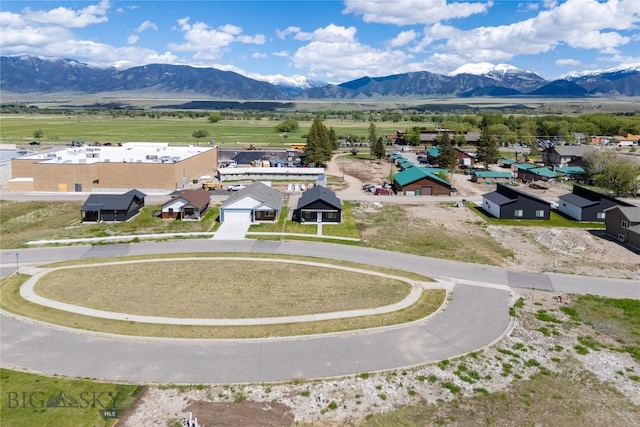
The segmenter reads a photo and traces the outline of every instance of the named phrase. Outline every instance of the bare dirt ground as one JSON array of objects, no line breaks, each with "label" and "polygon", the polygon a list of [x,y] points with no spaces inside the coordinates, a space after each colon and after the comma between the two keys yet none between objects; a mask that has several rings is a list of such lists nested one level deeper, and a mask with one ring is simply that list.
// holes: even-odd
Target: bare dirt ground
[{"label": "bare dirt ground", "polygon": [[[559,372],[563,370],[562,364],[570,361],[626,396],[633,405],[640,406],[640,389],[637,382],[620,372],[640,372],[640,367],[629,354],[603,349],[579,355],[575,349],[577,337],[599,335],[589,325],[559,327],[560,333],[549,336],[539,332],[548,325],[536,319],[535,312],[544,309],[564,322],[570,319],[559,309],[558,296],[547,292],[521,290],[514,297],[522,297],[526,303],[510,334],[494,346],[446,365],[429,365],[403,370],[316,381],[296,377],[288,384],[256,385],[219,385],[178,388],[149,387],[118,425],[129,426],[160,426],[175,425],[192,413],[202,426],[289,426],[295,423],[318,423],[322,425],[353,425],[368,414],[387,412],[410,404],[448,402],[457,397],[477,395],[479,389],[490,393],[508,391],[515,381],[525,379],[544,370]],[[513,251],[514,257],[505,261],[503,266],[508,269],[541,272],[549,271],[640,280],[640,256],[600,234],[583,229],[488,226],[486,231],[503,246]],[[328,173],[340,177],[342,181],[334,187],[341,198],[359,200],[370,210],[382,203],[401,203],[412,217],[425,218],[453,233],[467,230],[480,218],[468,209],[442,206],[455,199],[445,198],[431,200],[392,196],[371,196],[360,189],[364,182],[381,183],[389,178],[389,164],[372,162],[364,169],[361,164],[338,160],[330,165]],[[609,411],[600,417],[597,410],[584,416],[591,425],[636,425],[638,415],[637,408],[629,412]],[[452,175],[460,196],[473,201],[494,188],[471,183],[466,175]],[[548,190],[526,190],[548,200],[568,192],[568,187],[553,183]],[[470,383],[460,375],[461,363],[467,372],[482,373],[481,377]],[[505,373],[505,363],[501,361],[510,351],[513,372]],[[541,425],[559,425],[550,420],[546,423],[544,414],[538,414],[536,420]],[[455,394],[444,386],[447,382],[461,388]],[[596,397],[586,395],[578,398],[588,403]],[[515,363],[521,357],[531,363]]]}]

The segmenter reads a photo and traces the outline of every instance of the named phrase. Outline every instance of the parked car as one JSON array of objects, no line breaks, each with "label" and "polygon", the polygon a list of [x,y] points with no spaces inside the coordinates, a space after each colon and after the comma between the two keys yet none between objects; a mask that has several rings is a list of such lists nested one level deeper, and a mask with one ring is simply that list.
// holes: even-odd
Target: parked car
[{"label": "parked car", "polygon": [[376,185],[372,184],[364,184],[362,188],[364,190],[370,192],[375,191],[375,189]]},{"label": "parked car", "polygon": [[40,144],[40,142],[36,141],[32,141],[28,144],[34,146],[39,146]]},{"label": "parked car", "polygon": [[374,194],[377,195],[392,195],[393,193],[392,189],[383,187],[377,187],[375,190]]},{"label": "parked car", "polygon": [[233,184],[228,187],[228,191],[238,191],[243,189],[246,188],[246,185],[240,184]]}]

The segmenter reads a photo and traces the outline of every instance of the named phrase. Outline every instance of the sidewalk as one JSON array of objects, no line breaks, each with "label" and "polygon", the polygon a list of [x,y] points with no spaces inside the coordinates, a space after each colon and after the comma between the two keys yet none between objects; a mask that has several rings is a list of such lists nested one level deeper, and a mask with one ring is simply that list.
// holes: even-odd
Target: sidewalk
[{"label": "sidewalk", "polygon": [[[406,282],[411,285],[411,291],[404,299],[396,303],[376,308],[316,314],[279,317],[231,319],[189,318],[181,318],[128,314],[94,309],[53,300],[37,295],[34,289],[39,279],[53,271],[80,267],[39,268],[26,266],[21,268],[21,273],[32,275],[20,288],[20,296],[26,300],[39,305],[77,314],[113,320],[158,324],[208,326],[237,326],[297,323],[348,318],[388,313],[404,309],[416,303],[422,294],[423,289],[446,289],[449,294],[454,286],[450,283],[440,282],[431,283],[414,281],[403,277],[369,271],[365,271],[366,274],[387,277]],[[93,266],[121,264],[127,264],[127,260],[118,262],[107,262],[99,264]],[[176,258],[183,261],[194,260],[202,261],[207,258]],[[361,270],[348,267],[332,266],[334,268],[357,271]],[[312,262],[294,261],[301,264],[317,264]],[[443,305],[440,310],[446,305],[447,297]],[[173,259],[167,259],[163,261],[170,261]]]}]

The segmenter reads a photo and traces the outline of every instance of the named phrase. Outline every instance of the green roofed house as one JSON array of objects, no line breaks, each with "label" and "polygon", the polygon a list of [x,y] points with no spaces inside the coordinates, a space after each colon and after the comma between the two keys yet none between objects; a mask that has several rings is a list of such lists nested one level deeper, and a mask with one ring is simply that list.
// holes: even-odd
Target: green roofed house
[{"label": "green roofed house", "polygon": [[393,183],[394,189],[397,194],[413,195],[418,196],[427,196],[431,195],[436,196],[444,195],[449,196],[454,190],[449,182],[436,175],[439,171],[446,171],[445,169],[429,168],[412,167],[396,174]]},{"label": "green roofed house", "polygon": [[559,167],[555,169],[555,172],[562,174],[569,180],[575,180],[582,179],[586,175],[586,171],[582,167],[576,166],[568,166],[564,167]]},{"label": "green roofed house", "polygon": [[559,175],[548,167],[534,167],[524,170],[519,168],[517,174],[517,178],[524,182],[537,181],[548,181],[557,177]]},{"label": "green roofed house", "polygon": [[475,182],[485,183],[503,182],[510,182],[513,178],[512,172],[502,171],[474,171],[471,175],[470,181]]}]

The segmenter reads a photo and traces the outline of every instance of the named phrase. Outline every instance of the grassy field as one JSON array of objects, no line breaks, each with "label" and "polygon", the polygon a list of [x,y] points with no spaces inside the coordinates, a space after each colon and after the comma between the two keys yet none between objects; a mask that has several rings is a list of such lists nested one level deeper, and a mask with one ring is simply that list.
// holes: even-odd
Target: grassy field
[{"label": "grassy field", "polygon": [[214,232],[219,226],[217,219],[219,215],[219,206],[211,206],[206,216],[199,221],[166,221],[153,215],[154,211],[161,210],[160,205],[146,205],[137,216],[126,222],[114,223],[82,223],[80,210],[83,202],[16,202],[0,200],[0,249],[25,247],[27,242],[39,240],[51,240],[98,237],[137,234],[161,233]]},{"label": "grassy field", "polygon": [[208,260],[198,261],[173,261],[84,267],[54,271],[41,278],[35,288],[37,294],[50,299],[101,310],[149,316],[234,319],[302,315],[380,307],[398,302],[408,295],[412,285],[395,279],[359,272],[293,263],[233,260]]},{"label": "grassy field", "polygon": [[[267,148],[286,148],[292,143],[306,142],[303,136],[307,134],[312,122],[308,121],[299,122],[299,130],[287,133],[276,132],[275,127],[282,121],[278,120],[224,120],[211,124],[206,117],[192,118],[186,116],[182,118],[163,117],[159,119],[144,117],[113,117],[106,115],[81,115],[75,116],[49,115],[1,115],[0,120],[0,141],[4,143],[26,144],[34,140],[33,133],[38,129],[43,130],[43,136],[40,140],[43,145],[64,145],[75,139],[91,143],[95,141],[116,143],[129,142],[168,142],[174,145],[185,145],[198,143],[207,143],[213,137],[217,145],[237,147],[249,142]],[[335,120],[323,120],[324,125],[335,130],[338,135],[356,135],[366,139],[368,135],[369,122],[359,122]],[[375,123],[378,135],[391,134],[396,132],[398,124],[391,122]],[[208,131],[209,137],[198,140],[191,136],[194,131],[201,129]]]},{"label": "grassy field", "polygon": [[[147,324],[102,319],[69,313],[31,303],[21,298],[19,291],[21,285],[28,279],[29,275],[22,274],[10,276],[0,281],[0,308],[19,315],[68,327],[126,335],[186,338],[219,338],[223,339],[242,338],[258,338],[278,336],[294,336],[379,327],[404,323],[423,318],[438,309],[443,303],[445,296],[445,290],[430,290],[424,291],[418,301],[409,307],[395,312],[380,315],[311,322],[286,324],[224,327]],[[431,281],[428,277],[386,269],[347,263],[333,262],[333,264],[406,277],[414,280]],[[224,256],[231,256],[235,254],[181,254],[185,257]],[[84,282],[86,294],[88,288],[93,291],[93,282]],[[290,257],[297,260],[320,261],[313,258]],[[78,264],[94,264],[105,260],[92,260]],[[76,263],[64,262],[52,266],[76,265]],[[163,258],[162,256],[137,257],[139,259]],[[111,261],[131,260],[131,258],[111,259]],[[148,286],[154,283],[142,280]],[[277,306],[270,309],[276,310]]]}]

